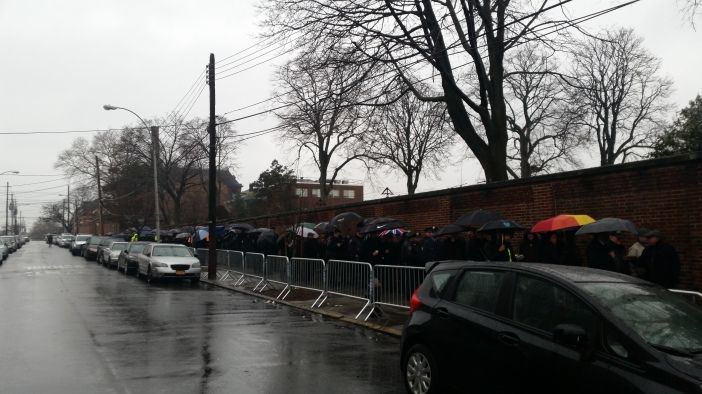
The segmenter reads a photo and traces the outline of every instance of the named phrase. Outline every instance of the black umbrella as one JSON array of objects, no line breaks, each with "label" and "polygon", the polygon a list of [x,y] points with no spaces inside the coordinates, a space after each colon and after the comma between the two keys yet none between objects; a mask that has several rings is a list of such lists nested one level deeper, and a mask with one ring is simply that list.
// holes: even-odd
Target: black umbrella
[{"label": "black umbrella", "polygon": [[453,223],[466,228],[477,229],[481,227],[490,221],[502,219],[502,215],[496,212],[480,209],[478,209],[471,212],[465,214],[460,217]]},{"label": "black umbrella", "polygon": [[333,226],[339,230],[343,235],[351,235],[356,233],[359,226],[359,224],[363,222],[363,217],[355,212],[345,212],[337,215],[328,223]]},{"label": "black umbrella", "polygon": [[502,219],[490,221],[486,223],[478,229],[479,232],[500,231],[510,231],[523,230],[524,227],[511,220],[505,220]]},{"label": "black umbrella", "polygon": [[604,218],[583,226],[576,232],[576,235],[588,234],[620,232],[626,232],[634,234],[638,234],[638,229],[631,221],[617,218]]},{"label": "black umbrella", "polygon": [[258,228],[248,231],[250,233],[269,233],[275,232],[271,229],[269,228]]},{"label": "black umbrella", "polygon": [[313,230],[319,234],[327,234],[332,233],[334,232],[335,226],[334,226],[327,222],[321,222],[314,226]]},{"label": "black umbrella", "polygon": [[448,235],[460,233],[466,231],[466,229],[460,226],[453,224],[449,224],[441,228],[433,235],[437,236]]},{"label": "black umbrella", "polygon": [[235,223],[228,226],[229,229],[236,229],[240,230],[244,232],[254,230],[255,228],[254,226],[248,223]]},{"label": "black umbrella", "polygon": [[186,239],[190,237],[192,235],[189,233],[180,233],[175,236],[175,239]]},{"label": "black umbrella", "polygon": [[406,227],[406,225],[402,221],[395,219],[386,217],[380,217],[372,220],[365,226],[361,229],[360,233],[366,233],[377,232],[399,228]]}]

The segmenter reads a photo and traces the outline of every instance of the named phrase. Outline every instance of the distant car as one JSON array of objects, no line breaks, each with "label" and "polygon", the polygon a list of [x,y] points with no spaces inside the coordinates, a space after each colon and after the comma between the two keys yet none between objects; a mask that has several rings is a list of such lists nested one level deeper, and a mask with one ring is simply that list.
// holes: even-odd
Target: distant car
[{"label": "distant car", "polygon": [[87,260],[95,260],[98,255],[98,247],[101,242],[108,238],[103,236],[91,236],[86,242],[85,248],[83,253],[83,257]]},{"label": "distant car", "polygon": [[68,248],[75,238],[73,235],[60,235],[59,238],[58,242],[58,246],[64,248]]},{"label": "distant car", "polygon": [[116,268],[118,264],[118,259],[121,252],[127,247],[128,243],[123,241],[112,241],[108,246],[102,247],[100,252],[102,257],[101,258],[102,263],[110,268]]},{"label": "distant car", "polygon": [[159,279],[167,278],[178,279],[189,279],[194,283],[199,282],[201,269],[199,260],[193,256],[192,251],[184,245],[152,243],[145,246],[141,253],[137,256],[138,266],[136,275],[138,279],[142,274],[149,282]]},{"label": "distant car", "polygon": [[92,235],[83,234],[79,234],[74,237],[74,238],[69,247],[69,251],[70,251],[72,255],[76,256],[81,254],[82,249],[84,246],[86,242],[91,236]]},{"label": "distant car", "polygon": [[118,271],[122,271],[126,274],[132,272],[136,273],[138,266],[137,256],[141,253],[145,246],[151,242],[141,241],[136,241],[134,242],[129,242],[127,246],[120,254],[118,259],[117,268]]},{"label": "distant car", "polygon": [[102,239],[98,245],[97,249],[97,253],[96,262],[99,264],[107,266],[107,262],[104,259],[105,256],[103,252],[104,249],[109,247],[109,245],[113,242],[119,241],[123,241],[124,240],[114,238],[110,236],[107,236]]},{"label": "distant car", "polygon": [[0,242],[0,263],[8,258],[9,254],[9,249],[4,243]]},{"label": "distant car", "polygon": [[411,393],[475,392],[536,393],[702,393],[702,309],[665,289],[645,281],[624,275],[589,268],[539,264],[445,262],[429,264],[426,279],[411,297],[409,318],[404,328],[401,346],[401,367],[407,391]]}]

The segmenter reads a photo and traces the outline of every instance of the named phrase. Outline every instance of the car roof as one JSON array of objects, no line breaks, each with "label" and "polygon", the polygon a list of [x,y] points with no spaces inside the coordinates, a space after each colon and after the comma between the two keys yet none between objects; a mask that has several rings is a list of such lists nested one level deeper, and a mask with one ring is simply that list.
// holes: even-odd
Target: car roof
[{"label": "car roof", "polygon": [[573,283],[590,283],[594,282],[623,283],[630,283],[643,284],[648,282],[634,277],[614,272],[586,267],[536,263],[491,262],[459,261],[444,261],[446,262],[427,263],[427,270],[449,270],[458,269],[466,267],[483,268],[493,268],[508,269],[516,271],[537,273],[538,274],[543,274]]}]

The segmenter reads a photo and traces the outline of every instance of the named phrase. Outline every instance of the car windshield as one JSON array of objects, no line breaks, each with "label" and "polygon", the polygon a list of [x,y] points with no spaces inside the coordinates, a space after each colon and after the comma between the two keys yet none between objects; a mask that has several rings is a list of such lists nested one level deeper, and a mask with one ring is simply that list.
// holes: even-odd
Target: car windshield
[{"label": "car windshield", "polygon": [[702,309],[686,301],[681,297],[658,286],[621,283],[583,283],[580,285],[614,315],[651,345],[660,349],[672,349],[676,351],[688,353],[702,353]]},{"label": "car windshield", "polygon": [[130,246],[129,251],[132,253],[141,253],[144,248],[147,245],[145,244],[134,244]]},{"label": "car windshield", "polygon": [[153,248],[152,256],[164,256],[185,257],[193,257],[189,249],[185,247],[179,246],[158,246]]},{"label": "car windshield", "polygon": [[72,236],[64,236],[63,239],[69,241],[71,241],[75,238]]},{"label": "car windshield", "polygon": [[127,243],[113,243],[111,247],[111,250],[114,251],[121,251],[126,249]]},{"label": "car windshield", "polygon": [[89,236],[82,236],[78,235],[80,236],[76,236],[75,241],[84,241],[91,237]]}]

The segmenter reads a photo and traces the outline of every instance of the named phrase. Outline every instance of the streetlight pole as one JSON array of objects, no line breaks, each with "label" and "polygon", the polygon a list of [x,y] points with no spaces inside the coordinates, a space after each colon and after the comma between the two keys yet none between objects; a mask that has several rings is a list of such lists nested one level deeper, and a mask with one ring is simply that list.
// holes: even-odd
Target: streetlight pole
[{"label": "streetlight pole", "polygon": [[160,242],[160,210],[158,186],[158,158],[159,126],[150,126],[136,113],[126,108],[114,106],[108,104],[103,106],[103,110],[116,110],[120,109],[131,113],[137,117],[142,123],[146,129],[151,131],[151,134],[153,150],[152,154],[153,158],[153,170],[154,192],[155,216],[156,228],[155,241]]},{"label": "streetlight pole", "polygon": [[[5,235],[10,235],[8,234],[9,226],[9,180],[6,184],[6,195],[5,224]],[[1,173],[0,174],[0,175],[13,174],[19,174],[19,171],[5,171]]]}]

